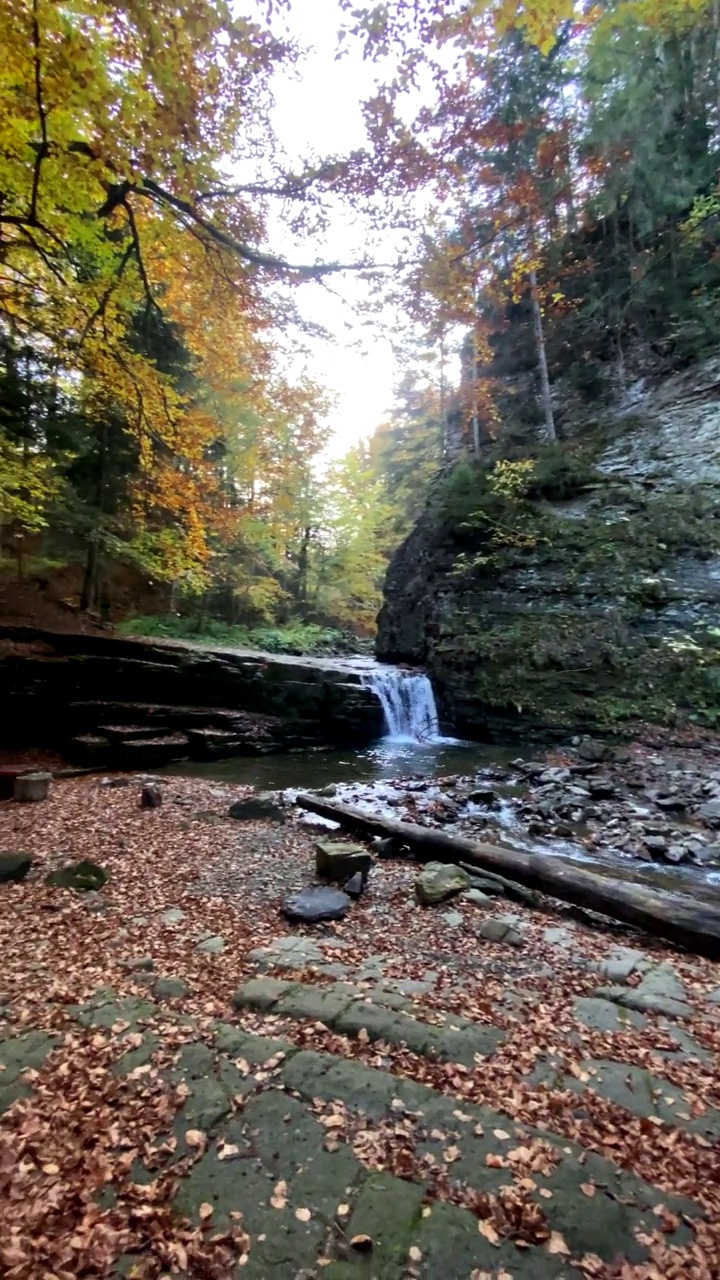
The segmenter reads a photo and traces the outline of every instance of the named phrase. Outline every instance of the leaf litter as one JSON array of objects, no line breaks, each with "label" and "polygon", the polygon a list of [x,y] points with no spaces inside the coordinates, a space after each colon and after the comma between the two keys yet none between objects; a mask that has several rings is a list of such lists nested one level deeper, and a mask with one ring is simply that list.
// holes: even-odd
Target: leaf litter
[{"label": "leaf litter", "polygon": [[[109,1034],[79,1031],[68,1008],[107,986],[121,994],[145,994],[146,988],[121,963],[128,955],[152,955],[155,973],[181,978],[189,993],[170,1004],[204,1027],[229,1014],[233,990],[256,970],[247,953],[289,931],[277,912],[280,894],[306,880],[314,837],[290,822],[279,832],[255,822],[242,829],[222,819],[228,804],[248,790],[186,778],[163,781],[164,805],[156,811],[139,811],[136,786],[102,789],[94,778],[57,783],[44,805],[0,809],[0,845],[33,853],[38,872],[0,892],[0,929],[6,942],[0,1001],[13,1032],[40,1028],[66,1037],[33,1078],[31,1097],[19,1099],[3,1117],[0,1132],[0,1270],[11,1280],[109,1275],[120,1252],[138,1253],[141,1280],[184,1268],[204,1277],[223,1277],[252,1246],[237,1217],[230,1233],[211,1233],[212,1214],[204,1213],[199,1226],[180,1220],[171,1208],[177,1181],[206,1149],[203,1131],[186,1130],[187,1155],[163,1173],[161,1156],[174,1148],[166,1130],[190,1091],[164,1083],[158,1069],[184,1039],[171,1020],[152,1027],[164,1043],[159,1055],[120,1078],[110,1070],[120,1051],[139,1047],[143,1037],[120,1018]],[[507,1033],[488,1072],[428,1061],[402,1047],[337,1036],[321,1023],[292,1023],[258,1013],[244,1020],[248,1029],[272,1035],[284,1030],[301,1046],[340,1054],[430,1085],[456,1100],[458,1120],[464,1103],[488,1106],[513,1122],[548,1129],[631,1170],[665,1192],[693,1197],[706,1212],[685,1248],[667,1245],[672,1215],[662,1215],[649,1237],[647,1264],[605,1264],[591,1254],[571,1262],[585,1274],[608,1280],[709,1280],[718,1273],[720,1251],[720,1185],[717,1151],[702,1135],[637,1117],[597,1094],[583,1060],[607,1056],[651,1070],[685,1092],[691,1117],[720,1105],[720,1025],[697,1003],[691,1032],[712,1057],[707,1063],[679,1053],[668,1031],[654,1025],[611,1034],[591,1031],[573,1018],[572,1000],[591,991],[597,980],[542,941],[541,928],[567,922],[567,914],[549,902],[542,916],[518,906],[533,945],[519,958],[495,944],[484,945],[485,967],[478,973],[476,930],[454,931],[450,957],[441,913],[418,910],[412,896],[413,869],[403,864],[380,863],[373,872],[370,892],[328,936],[346,944],[337,954],[344,964],[384,953],[387,978],[418,979],[430,962],[438,972],[434,987],[417,999],[428,1022],[442,1012],[500,1026]],[[534,1181],[558,1160],[557,1149],[521,1140],[512,1148],[508,1129],[496,1129],[488,1165],[507,1170],[509,1185],[495,1196],[482,1196],[452,1179],[456,1145],[443,1134],[445,1155],[421,1166],[416,1149],[418,1122],[364,1126],[339,1102],[322,1118],[331,1144],[349,1141],[362,1164],[404,1177],[423,1177],[429,1197],[456,1201],[475,1212],[482,1230],[566,1256],[563,1236],[549,1230],[534,1194],[549,1203],[553,1192]],[[86,856],[111,871],[99,911],[93,898],[45,886],[44,872]],[[714,966],[644,939],[656,962],[670,958],[696,1003],[717,985]],[[576,1095],[556,1087],[534,1088],[528,1079],[542,1058],[553,1058],[585,1087],[581,1114]],[[601,959],[608,949],[602,932],[574,925],[586,959]],[[222,935],[228,944],[222,958],[196,952],[200,937]],[[131,1179],[134,1164],[144,1160],[158,1169],[155,1180],[142,1188]],[[509,980],[530,990],[518,1013],[504,1003]],[[219,1141],[218,1156],[228,1161],[239,1156],[237,1144]],[[217,824],[193,819],[202,809],[218,811]],[[604,1192],[588,1180],[580,1188],[588,1199]],[[272,1200],[288,1203],[280,1178]],[[113,1188],[113,1206],[103,1207],[103,1188]],[[547,959],[553,977],[536,977]],[[163,919],[171,907],[184,918]]]}]

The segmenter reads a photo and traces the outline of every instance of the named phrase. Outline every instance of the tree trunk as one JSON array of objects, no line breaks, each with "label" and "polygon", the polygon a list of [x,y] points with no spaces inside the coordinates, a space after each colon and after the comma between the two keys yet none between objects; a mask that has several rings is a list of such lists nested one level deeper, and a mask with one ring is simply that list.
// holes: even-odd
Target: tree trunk
[{"label": "tree trunk", "polygon": [[556,442],[557,436],[552,405],[551,392],[542,317],[538,293],[537,273],[534,266],[530,272],[531,299],[533,322],[541,383],[541,393],[545,424],[546,438],[551,442]]},{"label": "tree trunk", "polygon": [[301,794],[297,798],[298,805],[364,835],[394,836],[421,856],[447,862],[464,862],[482,870],[498,872],[524,885],[586,909],[593,910],[683,946],[696,953],[714,959],[720,959],[720,908],[604,877],[557,856],[538,853],[528,854],[512,849],[448,835],[438,830],[373,816],[356,807]]}]

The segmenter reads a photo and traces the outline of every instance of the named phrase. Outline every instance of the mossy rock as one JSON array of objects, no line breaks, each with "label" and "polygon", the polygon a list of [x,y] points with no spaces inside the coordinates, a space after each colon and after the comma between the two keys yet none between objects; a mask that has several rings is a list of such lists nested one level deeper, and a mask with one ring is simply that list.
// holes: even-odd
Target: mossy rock
[{"label": "mossy rock", "polygon": [[89,860],[84,860],[61,868],[48,874],[46,878],[46,883],[55,887],[67,888],[82,891],[98,891],[106,885],[109,879],[109,873],[97,864]]}]

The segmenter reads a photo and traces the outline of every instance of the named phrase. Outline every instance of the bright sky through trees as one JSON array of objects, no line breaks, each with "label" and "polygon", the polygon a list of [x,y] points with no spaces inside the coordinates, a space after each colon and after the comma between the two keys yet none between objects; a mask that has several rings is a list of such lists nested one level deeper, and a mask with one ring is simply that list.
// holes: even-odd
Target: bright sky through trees
[{"label": "bright sky through trees", "polygon": [[[291,13],[278,18],[278,28],[287,29],[301,45],[312,48],[300,62],[296,76],[274,80],[276,104],[273,120],[279,138],[294,163],[331,154],[341,155],[368,143],[360,105],[372,92],[381,69],[364,59],[358,42],[340,60],[336,60],[337,36],[343,17],[337,0],[294,0]],[[365,286],[349,274],[305,286],[297,300],[303,317],[329,330],[335,341],[310,340],[309,373],[338,397],[330,416],[334,437],[329,451],[339,455],[359,439],[370,434],[388,412],[400,373],[387,331],[357,312],[357,304],[366,296]],[[320,245],[315,237],[304,253],[328,260],[360,260],[366,251],[368,231],[363,219],[342,199],[334,202],[333,220]],[[273,245],[299,261],[305,248],[277,222],[270,221]],[[385,248],[392,259],[396,246],[391,242]]]}]

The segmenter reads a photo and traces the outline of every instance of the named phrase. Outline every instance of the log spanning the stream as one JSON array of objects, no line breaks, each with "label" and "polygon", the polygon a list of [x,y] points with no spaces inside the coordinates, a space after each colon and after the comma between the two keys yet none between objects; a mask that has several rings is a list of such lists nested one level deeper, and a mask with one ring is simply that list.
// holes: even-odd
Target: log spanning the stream
[{"label": "log spanning the stream", "polygon": [[559,857],[535,852],[530,854],[497,845],[475,841],[438,830],[372,815],[357,807],[300,793],[296,803],[302,808],[339,823],[346,828],[364,836],[394,837],[422,858],[456,863],[460,861],[481,871],[497,872],[529,888],[541,891],[565,902],[600,913],[685,947],[693,953],[720,960],[720,908],[677,895],[661,893],[646,887],[604,877]]}]

